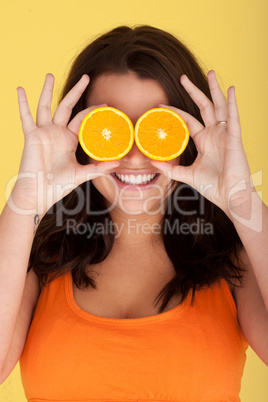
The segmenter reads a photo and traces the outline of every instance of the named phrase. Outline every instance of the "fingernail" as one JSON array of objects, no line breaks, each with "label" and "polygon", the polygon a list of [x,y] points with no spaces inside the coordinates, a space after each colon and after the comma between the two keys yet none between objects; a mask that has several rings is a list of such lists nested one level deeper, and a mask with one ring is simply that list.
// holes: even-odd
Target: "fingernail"
[{"label": "fingernail", "polygon": [[90,78],[88,74],[83,74],[81,78],[81,81],[85,76],[88,80],[89,83],[90,79]]}]

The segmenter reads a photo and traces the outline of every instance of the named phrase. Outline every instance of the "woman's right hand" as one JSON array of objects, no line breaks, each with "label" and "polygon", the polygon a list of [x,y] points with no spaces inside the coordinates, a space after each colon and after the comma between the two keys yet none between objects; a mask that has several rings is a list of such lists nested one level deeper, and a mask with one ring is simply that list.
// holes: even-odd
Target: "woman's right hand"
[{"label": "woman's right hand", "polygon": [[117,166],[118,161],[106,162],[98,162],[86,165],[80,165],[77,161],[75,153],[78,143],[78,134],[81,123],[84,117],[97,106],[90,107],[77,114],[68,125],[73,108],[89,83],[89,77],[85,74],[62,100],[52,119],[51,110],[51,105],[54,83],[54,78],[52,74],[47,74],[38,105],[36,123],[32,117],[24,88],[17,88],[20,113],[25,140],[24,148],[18,177],[11,195],[12,205],[22,210],[33,210],[41,216],[45,214],[51,206],[62,198],[83,182],[94,178]]}]

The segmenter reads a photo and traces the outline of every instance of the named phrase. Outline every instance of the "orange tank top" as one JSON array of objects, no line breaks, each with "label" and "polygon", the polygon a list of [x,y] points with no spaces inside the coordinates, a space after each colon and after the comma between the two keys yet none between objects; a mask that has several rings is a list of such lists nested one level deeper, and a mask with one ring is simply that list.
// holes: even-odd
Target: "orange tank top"
[{"label": "orange tank top", "polygon": [[104,318],[85,312],[75,303],[71,273],[67,273],[44,287],[39,298],[20,363],[22,380],[27,400],[33,402],[49,401],[66,402],[124,402],[143,401],[195,402],[240,401],[239,395],[241,379],[245,362],[247,345],[238,323],[236,307],[227,283],[224,279],[208,288],[203,288],[196,292],[195,301],[191,304],[191,292],[183,303],[168,311],[157,315],[142,318],[124,319]]}]

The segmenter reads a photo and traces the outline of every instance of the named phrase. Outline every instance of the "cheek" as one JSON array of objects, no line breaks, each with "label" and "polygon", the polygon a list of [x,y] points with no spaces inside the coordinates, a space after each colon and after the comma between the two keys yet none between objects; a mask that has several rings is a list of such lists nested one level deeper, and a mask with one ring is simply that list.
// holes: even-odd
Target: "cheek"
[{"label": "cheek", "polygon": [[92,182],[95,187],[109,202],[113,202],[114,198],[115,198],[116,192],[115,186],[113,182],[111,177],[108,175],[104,176],[101,176],[94,179],[92,179]]},{"label": "cheek", "polygon": [[[109,198],[109,192],[110,194],[110,195],[114,195],[114,185],[110,176],[111,175],[103,175],[91,180],[91,181],[94,186],[104,197],[108,199],[112,197],[110,196]],[[89,157],[88,156],[89,162],[89,164],[94,164],[98,162],[98,161],[95,160]]]}]

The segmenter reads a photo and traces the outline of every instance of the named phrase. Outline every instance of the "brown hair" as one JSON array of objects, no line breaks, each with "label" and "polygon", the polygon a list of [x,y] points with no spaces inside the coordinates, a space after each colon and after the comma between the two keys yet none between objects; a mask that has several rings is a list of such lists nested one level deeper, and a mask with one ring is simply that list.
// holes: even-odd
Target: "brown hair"
[{"label": "brown hair", "polygon": [[[167,210],[162,221],[162,232],[164,244],[168,255],[174,266],[175,272],[174,278],[167,283],[156,298],[158,304],[161,298],[162,303],[158,311],[162,312],[173,295],[180,294],[183,301],[191,289],[195,290],[202,286],[209,285],[222,278],[231,283],[242,278],[238,256],[241,246],[241,242],[232,223],[221,209],[205,199],[188,185],[180,182],[169,197]],[[97,77],[108,72],[125,73],[132,70],[140,78],[153,78],[161,84],[169,99],[170,104],[188,112],[203,123],[199,109],[186,92],[180,83],[181,74],[185,74],[211,99],[206,76],[192,54],[177,38],[162,30],[149,26],[138,26],[134,28],[120,26],[94,40],[78,55],[73,64],[62,94],[61,100],[84,74],[90,75],[91,83],[74,108],[71,118],[87,107],[87,99]],[[82,209],[74,216],[76,224],[86,223],[90,225],[97,223],[104,224],[107,220],[112,221],[109,213],[101,213],[105,208],[105,200],[90,181],[83,184],[51,208],[40,223],[33,244],[29,264],[34,270],[44,284],[70,269],[77,287],[88,286],[96,287],[95,281],[85,272],[88,267],[105,259],[112,247],[114,238],[112,233],[104,233],[87,238],[87,234],[68,233],[66,229],[69,216],[68,211],[73,211],[78,203],[79,193],[84,194],[87,201]],[[184,165],[191,165],[198,154],[191,138],[188,145],[179,162]],[[78,144],[76,155],[79,163],[87,164],[89,159]],[[179,233],[184,224],[197,228],[196,232]],[[57,224],[59,215],[63,216],[61,225]],[[203,230],[206,224],[210,225],[211,230]],[[88,203],[91,208],[88,214]],[[174,207],[179,203],[180,208]]]}]

